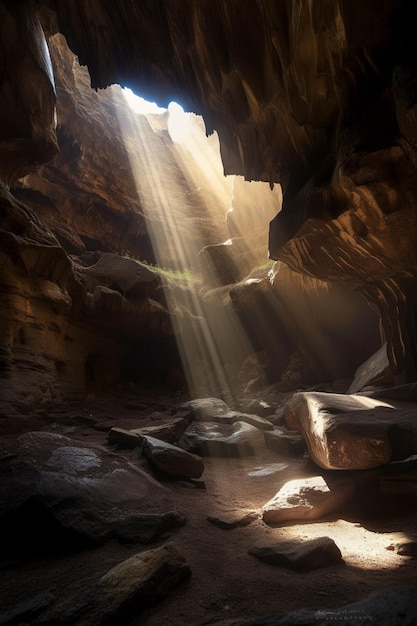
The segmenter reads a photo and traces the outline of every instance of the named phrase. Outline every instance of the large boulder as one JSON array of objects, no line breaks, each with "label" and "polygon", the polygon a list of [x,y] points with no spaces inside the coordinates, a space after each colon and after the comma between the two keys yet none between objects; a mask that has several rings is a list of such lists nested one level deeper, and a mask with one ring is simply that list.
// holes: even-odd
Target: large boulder
[{"label": "large boulder", "polygon": [[186,520],[185,514],[170,500],[169,492],[149,475],[116,455],[98,446],[89,446],[61,435],[41,431],[28,433],[19,437],[8,467],[0,486],[1,497],[0,524],[3,550],[26,548],[28,551],[75,548],[100,544],[113,537],[123,541],[148,543],[167,530],[183,525]]},{"label": "large boulder", "polygon": [[417,442],[417,428],[414,417],[415,406],[413,400],[416,394],[410,386],[398,387],[398,389],[380,390],[371,395],[345,395],[317,392],[302,392],[295,394],[285,408],[285,419],[289,428],[297,430],[304,436],[311,459],[324,469],[344,469],[348,470],[371,469],[385,464],[391,460],[401,460],[414,453]]}]

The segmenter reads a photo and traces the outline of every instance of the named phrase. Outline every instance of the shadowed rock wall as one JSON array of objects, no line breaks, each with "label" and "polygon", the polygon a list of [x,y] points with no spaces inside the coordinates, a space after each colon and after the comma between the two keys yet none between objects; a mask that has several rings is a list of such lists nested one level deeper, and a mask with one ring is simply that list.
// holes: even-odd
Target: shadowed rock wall
[{"label": "shadowed rock wall", "polygon": [[[4,45],[1,51],[3,120],[0,137],[3,182],[8,183],[50,158],[56,150],[53,115],[55,96],[45,46],[34,9],[48,35],[60,31],[89,72],[92,88],[103,88],[113,83],[127,85],[163,106],[174,100],[204,116],[208,132],[217,129],[225,172],[282,185],[284,210],[271,223],[269,247],[271,257],[280,260],[300,276],[300,290],[315,292],[312,279],[364,296],[379,316],[391,366],[398,381],[415,379],[417,347],[415,316],[416,271],[415,232],[415,143],[417,139],[415,111],[416,43],[412,30],[412,2],[402,0],[327,0],[240,1],[146,0],[140,3],[68,0],[9,3],[0,1]],[[57,128],[62,150],[57,162],[29,175],[19,193],[24,201],[30,196],[29,184],[39,192],[31,200],[69,252],[77,254],[86,248],[112,251],[118,236],[122,246],[135,247],[142,256],[151,254],[149,238],[143,223],[142,203],[133,196],[135,185],[126,166],[120,141],[115,153],[109,135],[119,133],[115,125],[105,130],[96,93],[83,96],[88,80],[85,73],[78,85],[72,76],[73,58],[58,48],[53,52],[62,75],[58,88],[62,96],[61,113],[75,121]],[[75,139],[74,127],[85,118],[87,109],[103,128],[103,147],[98,149],[86,126],[85,146]],[[76,207],[65,192],[65,180],[75,179],[78,172]],[[115,175],[111,180],[102,176],[104,159],[110,162]],[[93,266],[98,259],[89,257],[83,264]],[[215,242],[220,231],[209,228]],[[77,107],[70,95],[78,90]],[[52,218],[55,208],[62,214],[59,219]],[[82,170],[83,159],[92,167]],[[220,230],[227,234],[225,221]]]}]

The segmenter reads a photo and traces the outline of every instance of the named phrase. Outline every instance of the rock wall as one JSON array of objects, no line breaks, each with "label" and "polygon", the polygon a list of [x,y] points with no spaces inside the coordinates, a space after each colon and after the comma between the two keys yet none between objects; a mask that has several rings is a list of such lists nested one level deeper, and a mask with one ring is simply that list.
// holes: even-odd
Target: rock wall
[{"label": "rock wall", "polygon": [[[395,166],[399,151],[411,156],[415,143],[415,98],[412,86],[416,73],[416,45],[412,30],[412,3],[403,0],[371,1],[364,4],[342,0],[328,2],[300,1],[269,2],[228,1],[217,3],[184,1],[124,3],[116,8],[106,4],[73,2],[48,2],[54,22],[89,69],[93,87],[102,87],[115,81],[134,86],[163,103],[175,98],[204,116],[208,127],[218,130],[225,172],[243,174],[245,178],[281,183],[284,193],[283,210],[270,231],[270,256],[282,259],[297,271],[359,290],[379,312],[381,318],[391,366],[399,381],[414,379],[417,348],[415,338],[414,303],[409,297],[410,285],[415,283],[415,257],[409,254],[414,235],[396,231],[396,209],[415,206],[407,181],[414,178],[411,160],[404,178]],[[387,238],[380,233],[388,229],[392,238],[401,236],[401,248],[407,250],[407,261],[400,258],[378,261]],[[321,242],[303,255],[306,241],[317,237]],[[391,193],[389,200],[379,184],[382,178]],[[369,233],[363,246],[361,228]],[[400,197],[392,197],[393,183]],[[357,261],[364,272],[359,278]],[[333,273],[333,257],[339,272]]]},{"label": "rock wall", "polygon": [[[24,1],[14,4],[1,0],[2,47],[0,51],[3,120],[0,129],[1,178],[7,185],[19,179],[14,195],[35,210],[48,242],[46,255],[59,248],[58,260],[82,287],[80,299],[70,294],[72,320],[84,317],[78,310],[74,318],[74,302],[92,298],[130,309],[120,284],[91,285],[80,267],[96,266],[104,253],[125,252],[153,261],[155,252],[146,218],[160,237],[167,217],[145,215],[146,204],[157,208],[162,197],[147,170],[146,142],[150,136],[160,148],[152,164],[152,176],[170,161],[172,167],[167,189],[180,179],[191,200],[184,212],[176,211],[174,199],[181,205],[187,194],[172,193],[170,211],[196,256],[203,243],[219,244],[238,228],[225,214],[230,205],[220,204],[209,219],[205,184],[198,194],[181,172],[182,153],[173,146],[164,123],[143,117],[139,123],[143,139],[142,154],[126,137],[125,123],[106,114],[123,108],[120,91],[96,93],[88,85],[100,90],[114,83],[126,85],[163,106],[175,99],[187,109],[203,115],[208,133],[217,129],[225,172],[283,187],[283,209],[270,225],[269,255],[289,267],[272,284],[281,301],[291,280],[305,296],[302,307],[319,293],[358,293],[354,297],[365,328],[371,322],[373,338],[380,320],[391,368],[398,382],[416,379],[417,343],[416,333],[415,170],[416,121],[415,110],[416,44],[412,29],[412,3],[405,0],[371,0],[365,3],[337,0],[319,2],[312,0],[199,2],[180,0],[108,3],[55,0]],[[5,237],[23,236],[25,251],[38,218],[24,209],[25,227],[7,223],[14,200],[4,193]],[[13,288],[11,277],[22,253],[5,247],[5,292],[28,293],[29,302],[37,298],[27,285]],[[59,156],[45,166],[57,150],[54,123],[55,92],[50,62],[36,13],[48,36],[57,75]],[[11,319],[4,323],[6,372],[12,360],[10,337],[20,336]],[[243,277],[244,256],[237,237],[234,249],[243,266],[223,279],[223,283]],[[165,235],[164,257],[171,262],[177,255],[173,240]],[[48,275],[45,262],[32,261],[30,277]],[[81,71],[57,34],[62,34],[88,71]],[[11,312],[24,310],[13,299],[9,301]],[[319,326],[328,327],[327,317],[318,312]],[[191,225],[204,224],[198,238]],[[133,152],[138,172],[131,167]],[[260,202],[261,217],[267,203]]]}]

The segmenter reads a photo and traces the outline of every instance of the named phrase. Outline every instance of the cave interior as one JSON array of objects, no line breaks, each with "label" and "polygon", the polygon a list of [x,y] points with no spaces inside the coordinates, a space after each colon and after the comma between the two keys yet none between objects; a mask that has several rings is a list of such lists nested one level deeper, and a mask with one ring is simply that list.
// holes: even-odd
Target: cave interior
[{"label": "cave interior", "polygon": [[417,312],[417,44],[412,0],[119,0],[0,0],[0,446],[1,624],[197,626],[204,624],[328,624],[330,619],[351,626],[364,619],[395,624],[416,623]]}]

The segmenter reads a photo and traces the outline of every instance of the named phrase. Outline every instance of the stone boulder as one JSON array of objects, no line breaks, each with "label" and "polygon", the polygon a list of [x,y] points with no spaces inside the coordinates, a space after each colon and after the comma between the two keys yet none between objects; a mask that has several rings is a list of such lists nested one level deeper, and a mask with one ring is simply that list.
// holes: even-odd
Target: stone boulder
[{"label": "stone boulder", "polygon": [[96,581],[84,581],[81,589],[67,600],[56,603],[35,622],[37,626],[61,626],[72,624],[79,626],[103,626],[113,624],[127,624],[137,614],[160,600],[190,576],[191,571],[184,558],[172,542],[160,547],[140,552],[121,562],[108,571]]},{"label": "stone boulder", "polygon": [[51,550],[71,548],[75,549],[90,545],[98,545],[113,537],[123,541],[148,543],[168,530],[182,525],[186,522],[185,514],[175,506],[169,497],[169,492],[150,476],[118,456],[100,447],[87,446],[70,438],[48,432],[30,432],[19,437],[0,486],[0,525],[3,549]]},{"label": "stone boulder", "polygon": [[323,468],[352,470],[367,469],[380,466],[390,461],[392,454],[392,448],[388,435],[387,424],[395,422],[395,412],[390,404],[381,400],[354,395],[350,396],[326,393],[303,392],[296,394],[286,408],[285,418],[288,427],[299,431],[305,439],[309,453],[313,461]]},{"label": "stone boulder", "polygon": [[417,442],[417,425],[415,419],[415,388],[411,385],[404,385],[396,388],[381,390],[369,394],[343,395],[331,393],[311,392],[296,393],[285,408],[285,419],[288,427],[299,431],[305,439],[311,459],[324,469],[341,469],[352,470],[369,469],[381,466],[392,460],[401,460],[415,453]]},{"label": "stone boulder", "polygon": [[334,513],[350,500],[354,490],[353,481],[341,481],[341,484],[335,485],[330,489],[326,481],[320,475],[306,479],[298,479],[287,482],[272,499],[267,502],[262,508],[263,521],[270,525],[276,525],[291,521],[307,521],[319,519]]},{"label": "stone boulder", "polygon": [[249,554],[256,556],[259,560],[270,564],[285,567],[297,571],[302,571],[316,569],[340,562],[343,558],[339,548],[331,538],[327,537],[320,537],[306,541],[298,541],[294,540],[271,542],[259,542],[253,547],[248,550]]},{"label": "stone boulder", "polygon": [[244,457],[254,455],[257,447],[263,439],[262,435],[259,430],[255,427],[243,422],[237,422],[230,425],[210,423],[192,423],[185,432],[181,443],[188,450],[203,456],[226,457]]},{"label": "stone boulder", "polygon": [[191,478],[199,479],[204,471],[204,463],[200,457],[171,444],[150,436],[141,435],[142,451],[152,466],[164,473],[174,477]]}]

